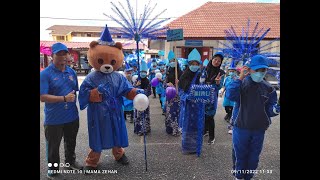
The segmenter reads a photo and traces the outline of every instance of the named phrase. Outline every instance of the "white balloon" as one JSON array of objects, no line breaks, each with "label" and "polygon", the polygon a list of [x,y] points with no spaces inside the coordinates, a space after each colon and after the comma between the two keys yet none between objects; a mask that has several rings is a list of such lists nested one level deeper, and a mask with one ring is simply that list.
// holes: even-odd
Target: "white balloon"
[{"label": "white balloon", "polygon": [[162,74],[160,73],[156,73],[155,77],[162,79]]},{"label": "white balloon", "polygon": [[132,75],[132,81],[135,82],[136,82],[136,81],[138,77],[138,75],[134,75],[133,77]]},{"label": "white balloon", "polygon": [[137,109],[139,111],[143,111],[147,109],[149,105],[149,101],[148,97],[144,94],[138,94],[138,96],[137,94],[133,100],[133,104],[136,110]]},{"label": "white balloon", "polygon": [[157,69],[156,68],[155,73],[159,73],[160,71],[161,70]]}]

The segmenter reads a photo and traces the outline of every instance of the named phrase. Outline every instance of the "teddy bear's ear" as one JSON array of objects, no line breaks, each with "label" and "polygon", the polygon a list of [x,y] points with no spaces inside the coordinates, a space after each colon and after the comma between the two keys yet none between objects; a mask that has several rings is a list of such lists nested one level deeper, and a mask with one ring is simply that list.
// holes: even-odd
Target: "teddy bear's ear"
[{"label": "teddy bear's ear", "polygon": [[96,42],[98,41],[92,41],[89,46],[91,47],[89,48],[93,48],[100,43]]},{"label": "teddy bear's ear", "polygon": [[119,49],[122,50],[122,43],[118,42],[116,42],[114,46]]}]

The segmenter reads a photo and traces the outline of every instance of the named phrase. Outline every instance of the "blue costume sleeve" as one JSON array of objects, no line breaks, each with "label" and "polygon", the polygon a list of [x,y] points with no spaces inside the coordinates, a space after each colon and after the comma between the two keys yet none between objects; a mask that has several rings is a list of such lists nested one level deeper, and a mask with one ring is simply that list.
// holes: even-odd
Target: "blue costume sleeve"
[{"label": "blue costume sleeve", "polygon": [[130,82],[123,76],[120,76],[120,83],[121,83],[118,90],[119,94],[117,95],[122,96],[126,96],[128,92],[129,92],[134,88]]},{"label": "blue costume sleeve", "polygon": [[81,110],[85,109],[88,105],[89,103],[90,91],[95,88],[93,84],[91,82],[90,84],[90,79],[86,78],[85,79],[82,83],[80,87],[79,95],[78,99],[80,107],[80,111]]},{"label": "blue costume sleeve", "polygon": [[242,82],[242,81],[238,79],[229,84],[226,91],[226,95],[225,96],[232,101],[238,102],[239,104],[240,100],[240,90]]},{"label": "blue costume sleeve", "polygon": [[277,94],[275,90],[269,95],[269,98],[266,104],[266,111],[268,116],[271,117],[277,116],[278,114],[274,112],[274,109],[277,105]]}]

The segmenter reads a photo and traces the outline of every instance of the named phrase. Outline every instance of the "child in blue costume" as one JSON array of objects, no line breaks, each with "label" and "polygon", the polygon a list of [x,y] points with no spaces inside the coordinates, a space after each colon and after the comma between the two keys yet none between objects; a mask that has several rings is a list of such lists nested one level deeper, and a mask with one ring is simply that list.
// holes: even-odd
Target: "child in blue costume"
[{"label": "child in blue costume", "polygon": [[[126,121],[127,119],[127,114],[131,115],[130,116],[129,122],[132,123],[133,123],[134,111],[133,105],[133,101],[123,96],[123,100],[124,104],[123,103],[124,117]],[[125,68],[124,73],[128,81],[132,84],[133,84],[132,79],[132,74],[133,70],[129,65],[127,62],[125,62],[126,66],[126,70]]]},{"label": "child in blue costume", "polygon": [[[177,136],[181,134],[180,129],[178,124],[179,120],[180,106],[180,99],[177,93],[174,98],[169,100],[166,97],[166,117],[165,122],[166,132],[174,136]],[[176,88],[176,75],[175,77],[176,60],[175,55],[173,51],[169,51],[168,55],[169,65],[169,66],[168,70],[166,74],[166,79],[165,83],[167,84],[167,87],[171,87]],[[177,80],[179,79],[182,73],[181,69],[180,71],[179,63],[177,61],[177,75]]]},{"label": "child in blue costume", "polygon": [[159,66],[160,72],[162,75],[162,79],[158,78],[159,82],[159,83],[156,87],[156,92],[159,96],[159,98],[162,110],[162,115],[165,115],[165,91],[164,82],[166,77],[165,70],[165,63],[162,61],[161,60],[158,64]]},{"label": "child in blue costume", "polygon": [[226,93],[226,97],[235,102],[231,121],[233,125],[233,130],[232,139],[234,155],[233,160],[235,173],[234,174],[237,179],[243,179],[248,180],[252,178],[254,174],[253,173],[256,169],[258,165],[260,153],[261,153],[263,145],[265,132],[271,123],[271,117],[278,115],[278,113],[275,108],[277,104],[277,94],[275,88],[263,79],[267,71],[268,65],[268,61],[266,57],[261,55],[254,55],[241,70],[239,78],[231,83],[228,87]]},{"label": "child in blue costume", "polygon": [[[155,71],[157,68],[157,64],[156,59],[152,59],[151,67],[149,69],[149,78],[150,82],[154,77],[155,79],[155,73],[156,75]],[[152,97],[155,98],[156,98],[156,87],[152,87],[152,91],[154,96]]]},{"label": "child in blue costume", "polygon": [[[142,111],[137,111],[137,109],[134,110],[134,133],[138,134],[140,136],[144,134],[144,133],[148,134],[147,133],[151,132],[150,119],[150,106],[148,106],[146,110]],[[147,66],[146,62],[142,60],[141,62],[140,69],[140,78],[135,85],[135,87],[139,88],[144,90],[146,96],[149,97],[151,94],[151,85],[149,80],[147,77]]]}]

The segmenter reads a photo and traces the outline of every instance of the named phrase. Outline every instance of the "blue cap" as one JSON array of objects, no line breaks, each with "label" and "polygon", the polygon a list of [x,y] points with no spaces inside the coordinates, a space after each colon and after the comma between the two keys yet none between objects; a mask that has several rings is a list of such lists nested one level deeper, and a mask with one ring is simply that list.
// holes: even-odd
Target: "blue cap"
[{"label": "blue cap", "polygon": [[60,51],[65,51],[69,52],[69,51],[66,45],[63,44],[59,42],[52,45],[52,53],[55,54],[59,52]]},{"label": "blue cap", "polygon": [[255,70],[262,68],[266,68],[270,67],[268,65],[268,59],[264,56],[260,55],[256,55],[252,57],[250,61],[247,65],[250,69]]},{"label": "blue cap", "polygon": [[168,54],[168,59],[169,61],[175,58],[175,56],[174,52],[170,50]]},{"label": "blue cap", "polygon": [[188,56],[188,62],[195,61],[197,61],[200,65],[201,56],[197,49],[195,47],[190,53]]},{"label": "blue cap", "polygon": [[164,65],[165,65],[165,62],[161,60],[158,64],[159,66]]},{"label": "blue cap", "polygon": [[213,55],[215,56],[219,56],[223,59],[222,60],[224,59],[224,55],[223,52],[217,52]]}]

